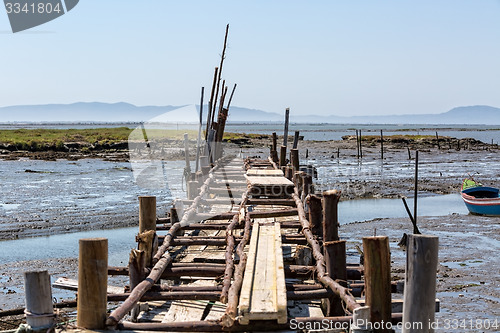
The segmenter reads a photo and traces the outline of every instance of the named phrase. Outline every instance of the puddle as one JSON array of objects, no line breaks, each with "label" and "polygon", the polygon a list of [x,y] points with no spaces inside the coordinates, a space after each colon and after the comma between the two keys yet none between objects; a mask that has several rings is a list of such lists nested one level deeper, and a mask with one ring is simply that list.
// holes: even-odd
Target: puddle
[{"label": "puddle", "polygon": [[482,265],[485,263],[481,260],[465,260],[467,261],[455,262],[442,262],[441,264],[449,268],[455,269],[459,269],[465,267],[477,267]]},{"label": "puddle", "polygon": [[[401,199],[360,199],[354,200],[343,201],[339,203],[339,222],[343,224],[351,222],[372,220],[378,218],[403,218],[408,216]],[[459,194],[449,194],[447,195],[436,195],[424,197],[419,197],[418,206],[418,216],[443,216],[455,213],[458,214],[469,214]],[[407,202],[413,203],[412,198],[408,198]]]},{"label": "puddle", "polygon": [[78,257],[78,240],[82,238],[90,238],[101,237],[108,238],[108,249],[109,255],[108,259],[109,265],[116,266],[122,266],[127,264],[129,253],[131,249],[136,247],[135,236],[138,231],[137,227],[115,229],[89,231],[43,237],[26,238],[17,240],[0,241],[0,262],[4,264],[12,262],[32,260],[41,260],[51,258],[69,258]]},{"label": "puddle", "polygon": [[0,208],[1,207],[6,210],[14,210],[19,209],[17,208],[21,205],[19,204],[0,204]]}]

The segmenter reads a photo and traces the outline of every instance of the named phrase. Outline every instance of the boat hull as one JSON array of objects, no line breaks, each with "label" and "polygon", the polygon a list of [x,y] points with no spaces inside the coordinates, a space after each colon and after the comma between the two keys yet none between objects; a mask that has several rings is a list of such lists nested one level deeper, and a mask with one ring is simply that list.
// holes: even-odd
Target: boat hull
[{"label": "boat hull", "polygon": [[498,194],[498,189],[486,187],[476,187],[463,190],[461,194],[464,202],[470,213],[475,214],[494,216],[500,216],[500,198]]}]

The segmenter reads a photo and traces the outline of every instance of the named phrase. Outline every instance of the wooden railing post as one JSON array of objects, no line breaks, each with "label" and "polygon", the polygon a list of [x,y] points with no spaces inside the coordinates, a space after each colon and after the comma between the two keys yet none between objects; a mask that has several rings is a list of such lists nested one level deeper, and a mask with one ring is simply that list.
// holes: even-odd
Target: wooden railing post
[{"label": "wooden railing post", "polygon": [[389,323],[391,319],[391,293],[390,260],[389,239],[385,236],[377,237],[363,237],[364,262],[366,305],[370,307],[370,322],[379,329],[374,330],[375,333],[380,332],[391,332]]},{"label": "wooden railing post", "polygon": [[323,218],[322,209],[322,203],[321,198],[315,195],[309,195],[306,201],[309,208],[309,221],[311,226],[311,230],[314,235],[319,238],[323,237],[322,230],[323,232],[322,222]]},{"label": "wooden railing post", "polygon": [[138,249],[144,251],[146,267],[150,267],[152,264],[152,258],[157,248],[156,225],[156,196],[139,196],[139,234],[137,238],[139,242],[138,245]]},{"label": "wooden railing post", "polygon": [[[435,319],[436,276],[437,272],[439,239],[435,236],[425,235],[414,235],[408,235],[407,246],[407,255],[404,294],[403,317],[403,333],[426,332],[434,332],[432,325]],[[423,323],[421,327],[417,327],[419,323]]]},{"label": "wooden railing post", "polygon": [[287,147],[285,146],[281,146],[280,150],[280,154],[279,165],[281,167],[286,166],[286,157]]},{"label": "wooden railing post", "polygon": [[52,301],[52,295],[50,277],[47,271],[38,271],[34,272],[24,272],[25,284],[25,288],[26,308],[25,312],[26,316],[26,320],[32,331],[41,331],[45,332],[54,326],[55,320]]},{"label": "wooden railing post", "polygon": [[291,149],[290,152],[290,161],[292,165],[294,173],[300,171],[299,168],[300,163],[299,160],[299,153],[298,149]]},{"label": "wooden railing post", "polygon": [[[338,204],[341,192],[336,190],[323,192],[322,209],[323,207],[323,244],[326,268],[327,272],[332,279],[336,280],[342,286],[347,287],[346,251],[346,242],[343,240],[339,240],[338,231]],[[341,300],[338,296],[334,296],[329,299],[328,316],[340,316],[345,315]]]},{"label": "wooden railing post", "polygon": [[78,284],[77,315],[77,325],[82,328],[89,329],[104,329],[105,325],[107,309],[108,246],[108,240],[105,238],[93,238],[89,239],[79,239],[79,261]]}]

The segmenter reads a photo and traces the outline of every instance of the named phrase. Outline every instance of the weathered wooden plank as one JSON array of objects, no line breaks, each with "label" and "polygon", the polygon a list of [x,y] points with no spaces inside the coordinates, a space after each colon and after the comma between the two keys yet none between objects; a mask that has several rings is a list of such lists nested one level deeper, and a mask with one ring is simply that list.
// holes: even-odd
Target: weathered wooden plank
[{"label": "weathered wooden plank", "polygon": [[251,176],[245,175],[245,179],[246,178],[248,183],[252,186],[263,186],[261,185],[268,186],[270,185],[275,186],[281,186],[285,187],[290,186],[294,186],[293,182],[288,179],[284,177],[275,177],[255,176]]},{"label": "weathered wooden plank", "polygon": [[[52,287],[60,289],[70,290],[74,291],[78,291],[78,280],[71,279],[64,277],[59,277],[52,285]],[[112,286],[108,285],[107,288],[107,293],[110,294],[117,294],[124,293],[126,288],[122,287]]]},{"label": "weathered wooden plank", "polygon": [[286,302],[286,287],[285,283],[283,259],[281,247],[281,236],[279,223],[262,225],[257,222],[253,226],[247,263],[241,291],[239,309],[240,315],[239,324],[248,324],[250,320],[276,320],[280,323],[285,323],[287,319]]},{"label": "weathered wooden plank", "polygon": [[267,170],[269,169],[248,169],[246,173],[247,176],[261,176],[274,177],[284,177],[284,174],[282,170],[273,169]]}]

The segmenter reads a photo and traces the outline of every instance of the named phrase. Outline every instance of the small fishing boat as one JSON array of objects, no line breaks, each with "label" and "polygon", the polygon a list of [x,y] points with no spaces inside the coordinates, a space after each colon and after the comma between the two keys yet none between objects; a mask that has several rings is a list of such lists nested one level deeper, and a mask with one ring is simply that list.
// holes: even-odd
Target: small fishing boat
[{"label": "small fishing boat", "polygon": [[497,188],[483,186],[482,184],[477,182],[471,178],[466,178],[462,184],[461,193],[462,198],[470,213],[475,214],[495,216],[500,216],[500,202],[499,189]]}]

